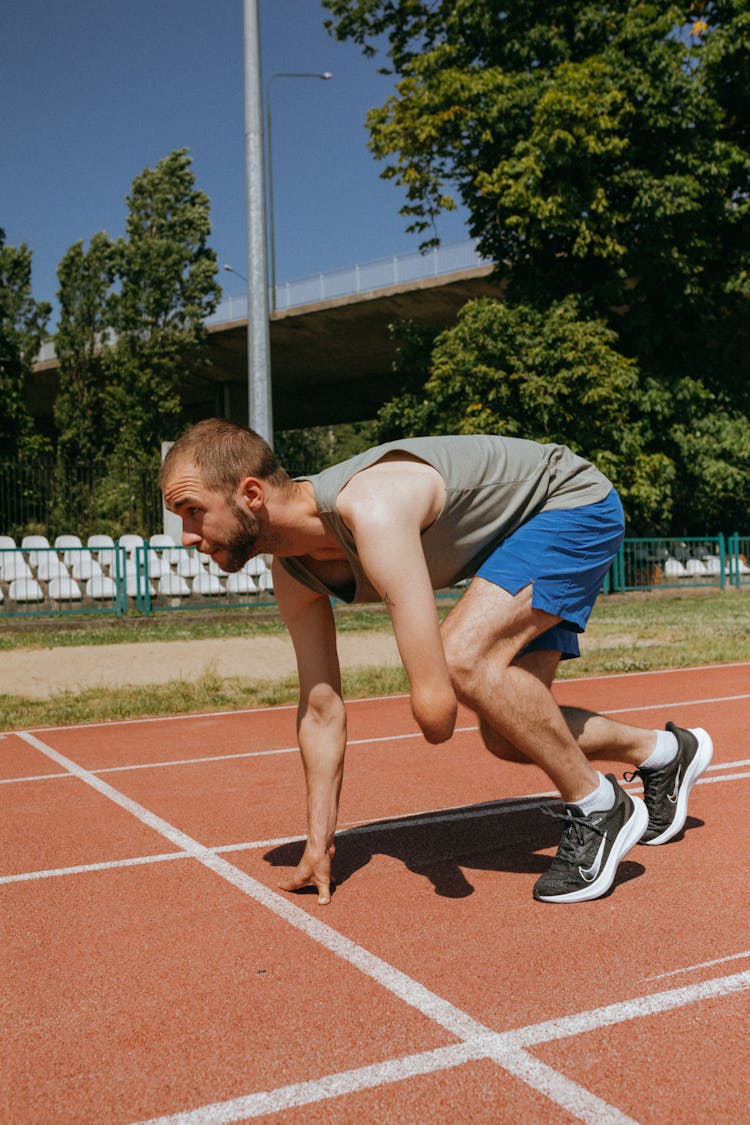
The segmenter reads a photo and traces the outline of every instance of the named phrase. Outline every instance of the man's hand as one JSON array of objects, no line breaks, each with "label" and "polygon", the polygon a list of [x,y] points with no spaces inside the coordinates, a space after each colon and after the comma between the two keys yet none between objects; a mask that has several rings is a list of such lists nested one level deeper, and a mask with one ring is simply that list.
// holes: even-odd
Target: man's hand
[{"label": "man's hand", "polygon": [[283,890],[291,892],[299,890],[307,886],[316,886],[318,893],[318,904],[323,905],[329,903],[331,898],[331,864],[335,850],[333,843],[323,852],[314,852],[308,842],[301,860],[293,875],[289,879],[279,882],[278,886]]}]

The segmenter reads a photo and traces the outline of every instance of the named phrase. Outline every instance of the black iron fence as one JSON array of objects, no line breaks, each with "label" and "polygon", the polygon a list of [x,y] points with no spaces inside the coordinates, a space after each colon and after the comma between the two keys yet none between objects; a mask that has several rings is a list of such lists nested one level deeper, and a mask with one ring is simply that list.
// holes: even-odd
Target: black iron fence
[{"label": "black iron fence", "polygon": [[115,537],[132,532],[147,535],[163,527],[162,502],[156,479],[156,467],[147,467],[142,464],[124,463],[114,471],[106,472],[101,467],[82,464],[65,464],[50,458],[26,462],[0,462],[0,532],[19,540],[28,534],[42,534],[51,540],[60,534],[75,533],[85,538],[94,533],[105,533]]}]

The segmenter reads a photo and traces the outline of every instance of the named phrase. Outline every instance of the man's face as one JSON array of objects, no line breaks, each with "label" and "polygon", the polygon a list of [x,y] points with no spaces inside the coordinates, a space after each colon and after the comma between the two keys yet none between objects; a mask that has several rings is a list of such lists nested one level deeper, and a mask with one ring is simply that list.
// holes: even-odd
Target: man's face
[{"label": "man's face", "polygon": [[191,463],[182,463],[175,467],[164,489],[164,497],[167,508],[181,517],[183,524],[182,542],[185,547],[196,547],[201,553],[208,554],[224,570],[230,572],[239,571],[248,559],[259,552],[257,541],[260,525],[258,518],[234,498],[228,500],[220,493],[206,488],[197,469]]}]

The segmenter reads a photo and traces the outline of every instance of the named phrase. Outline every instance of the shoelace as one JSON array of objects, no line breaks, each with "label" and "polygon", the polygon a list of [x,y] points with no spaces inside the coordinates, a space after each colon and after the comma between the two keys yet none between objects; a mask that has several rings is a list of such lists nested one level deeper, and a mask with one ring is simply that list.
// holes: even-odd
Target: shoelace
[{"label": "shoelace", "polygon": [[668,766],[660,770],[642,770],[637,768],[631,772],[623,772],[623,778],[627,783],[639,778],[643,785],[643,798],[649,812],[662,801],[673,776]]},{"label": "shoelace", "polygon": [[541,811],[546,815],[552,818],[563,822],[563,828],[556,858],[566,860],[571,863],[578,863],[580,858],[578,854],[586,845],[588,841],[585,835],[585,831],[593,832],[602,837],[606,836],[606,832],[595,824],[591,822],[589,818],[574,815],[566,806],[561,814],[545,806],[541,806]]}]

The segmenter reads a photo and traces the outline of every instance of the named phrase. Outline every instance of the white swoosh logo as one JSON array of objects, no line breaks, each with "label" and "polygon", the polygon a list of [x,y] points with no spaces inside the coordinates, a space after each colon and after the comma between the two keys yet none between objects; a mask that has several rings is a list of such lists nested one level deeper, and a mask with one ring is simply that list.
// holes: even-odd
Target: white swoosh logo
[{"label": "white swoosh logo", "polygon": [[606,845],[606,836],[603,836],[593,864],[586,870],[579,866],[579,871],[582,878],[587,882],[593,882],[598,876],[601,866],[603,855]]},{"label": "white swoosh logo", "polygon": [[673,792],[667,795],[667,799],[672,803],[676,803],[678,798],[679,788],[681,776],[681,768],[678,768],[675,781]]}]

